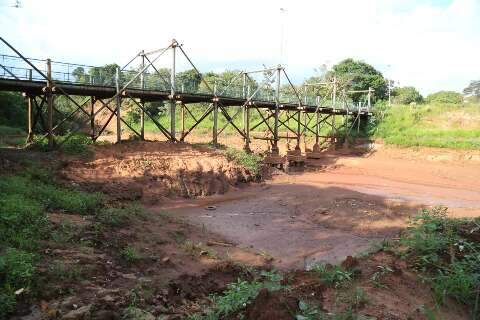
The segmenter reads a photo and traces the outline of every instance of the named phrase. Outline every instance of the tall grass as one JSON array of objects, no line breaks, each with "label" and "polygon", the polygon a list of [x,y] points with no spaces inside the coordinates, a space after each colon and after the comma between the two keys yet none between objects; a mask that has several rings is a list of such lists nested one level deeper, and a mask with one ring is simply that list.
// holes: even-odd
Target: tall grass
[{"label": "tall grass", "polygon": [[421,146],[445,148],[468,149],[480,149],[480,105],[471,104],[469,105],[422,105],[414,106],[396,105],[387,110],[381,115],[377,126],[372,130],[375,137],[382,138],[386,143],[403,146]]}]

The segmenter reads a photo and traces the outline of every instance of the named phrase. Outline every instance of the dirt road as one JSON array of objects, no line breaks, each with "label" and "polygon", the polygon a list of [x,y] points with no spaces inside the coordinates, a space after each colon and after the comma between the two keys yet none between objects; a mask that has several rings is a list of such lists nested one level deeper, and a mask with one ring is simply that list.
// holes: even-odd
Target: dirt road
[{"label": "dirt road", "polygon": [[[407,225],[409,217],[424,208],[440,205],[449,206],[451,216],[466,216],[471,217],[480,215],[480,163],[474,155],[466,156],[463,152],[408,149],[382,148],[362,155],[343,155],[339,153],[332,153],[311,164],[317,170],[292,174],[279,174],[265,184],[232,191],[222,196],[186,201],[172,201],[156,208],[172,210],[192,223],[200,225],[242,246],[258,250],[259,254],[272,258],[275,265],[280,268],[307,268],[318,261],[337,262],[349,255],[358,254],[372,247],[373,243],[394,236]],[[215,210],[205,210],[206,205],[215,206]]]}]

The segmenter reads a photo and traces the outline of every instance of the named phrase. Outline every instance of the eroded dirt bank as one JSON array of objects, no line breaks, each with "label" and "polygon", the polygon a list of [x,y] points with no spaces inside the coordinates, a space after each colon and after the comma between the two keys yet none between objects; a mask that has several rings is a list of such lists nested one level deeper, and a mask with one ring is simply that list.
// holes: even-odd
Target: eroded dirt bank
[{"label": "eroded dirt bank", "polygon": [[67,179],[74,181],[91,190],[101,190],[118,199],[141,200],[145,202],[154,203],[165,197],[189,197],[206,196],[225,193],[233,186],[243,183],[252,181],[257,178],[246,169],[227,160],[223,153],[201,145],[173,144],[166,142],[124,142],[119,145],[96,146],[93,159],[85,160],[69,161],[63,171]]}]

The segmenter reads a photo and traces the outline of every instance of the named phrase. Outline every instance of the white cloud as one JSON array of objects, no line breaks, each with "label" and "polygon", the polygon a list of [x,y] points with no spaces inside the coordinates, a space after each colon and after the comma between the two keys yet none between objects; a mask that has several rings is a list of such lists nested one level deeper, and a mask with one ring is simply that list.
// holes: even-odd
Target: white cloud
[{"label": "white cloud", "polygon": [[263,63],[270,65],[278,63],[280,42],[280,7],[286,8],[285,21],[285,49],[284,60],[291,77],[299,81],[314,74],[313,69],[326,62],[334,63],[348,56],[364,60],[405,85],[414,85],[426,93],[442,89],[461,90],[471,79],[480,78],[480,65],[477,61],[480,54],[480,0],[454,0],[448,5],[436,6],[429,2],[396,0],[278,1],[196,1],[192,0],[160,1],[137,0],[133,1],[107,1],[23,0],[23,9],[9,8],[11,0],[0,0],[0,28],[2,36],[28,56],[91,64],[115,62],[122,64],[141,49],[150,49],[165,46],[174,37],[185,45],[185,49],[202,71],[222,68],[257,67]]}]

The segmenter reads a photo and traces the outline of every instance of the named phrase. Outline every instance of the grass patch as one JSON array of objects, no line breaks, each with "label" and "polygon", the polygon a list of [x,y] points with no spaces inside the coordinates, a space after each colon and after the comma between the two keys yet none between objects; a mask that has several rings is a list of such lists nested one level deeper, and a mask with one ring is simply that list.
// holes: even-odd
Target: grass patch
[{"label": "grass patch", "polygon": [[388,144],[411,147],[416,146],[463,149],[476,149],[480,148],[480,127],[479,123],[480,115],[480,105],[465,105],[465,106],[442,104],[435,105],[425,105],[413,106],[396,105],[376,115],[379,119],[377,127],[373,128],[373,133],[376,137],[381,138]]},{"label": "grass patch", "polygon": [[447,208],[439,207],[431,210],[425,210],[418,216],[413,219],[412,224],[401,241],[405,249],[401,253],[411,259],[417,269],[425,273],[427,278],[431,282],[437,303],[446,304],[450,298],[470,308],[473,319],[480,316],[479,300],[480,278],[480,244],[473,238],[480,233],[480,220],[453,219],[447,217]]},{"label": "grass patch", "polygon": [[132,219],[140,217],[145,217],[146,214],[144,210],[139,204],[135,203],[131,203],[122,208],[108,207],[110,208],[104,208],[98,211],[96,215],[96,220],[106,225],[115,227],[124,225],[127,223],[132,221]]},{"label": "grass patch", "polygon": [[261,170],[261,166],[263,159],[260,155],[250,154],[244,151],[233,148],[229,148],[225,151],[225,155],[229,161],[233,161],[240,165],[244,166],[246,168],[250,171],[256,176],[260,174]]}]

